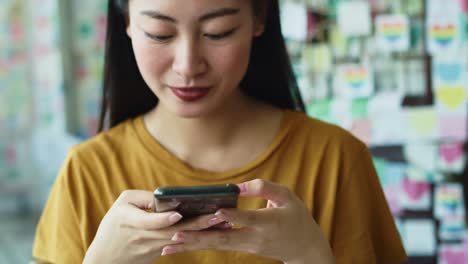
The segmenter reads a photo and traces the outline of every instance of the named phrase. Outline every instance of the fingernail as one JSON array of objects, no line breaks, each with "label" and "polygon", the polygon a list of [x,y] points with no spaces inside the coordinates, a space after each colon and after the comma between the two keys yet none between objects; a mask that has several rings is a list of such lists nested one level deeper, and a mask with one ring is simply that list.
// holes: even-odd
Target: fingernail
[{"label": "fingernail", "polygon": [[240,193],[242,193],[246,192],[247,188],[246,190],[246,185],[244,184],[238,184],[239,190],[240,188]]},{"label": "fingernail", "polygon": [[218,210],[215,214],[215,216],[226,216],[226,215],[225,211],[221,210]]},{"label": "fingernail", "polygon": [[185,235],[181,233],[177,233],[170,239],[173,241],[179,242],[183,242],[185,237]]},{"label": "fingernail", "polygon": [[210,220],[208,221],[210,225],[214,225],[219,223],[223,221],[219,218],[217,217],[213,217],[215,218],[208,219]]},{"label": "fingernail", "polygon": [[222,227],[225,228],[232,228],[233,226],[233,224],[229,222],[225,222],[225,224],[224,222]]},{"label": "fingernail", "polygon": [[174,248],[171,248],[165,247],[162,252],[161,255],[163,256],[173,254],[177,252]]},{"label": "fingernail", "polygon": [[175,213],[169,216],[169,220],[171,223],[175,223],[179,221],[181,218],[182,220],[182,215],[178,213]]}]

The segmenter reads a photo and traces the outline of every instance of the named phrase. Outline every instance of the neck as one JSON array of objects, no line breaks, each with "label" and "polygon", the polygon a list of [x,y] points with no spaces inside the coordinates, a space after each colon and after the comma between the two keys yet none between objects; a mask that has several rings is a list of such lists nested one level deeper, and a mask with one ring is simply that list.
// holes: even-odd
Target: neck
[{"label": "neck", "polygon": [[145,122],[151,134],[168,150],[183,159],[190,159],[190,157],[204,153],[210,154],[219,153],[234,145],[247,136],[245,132],[252,132],[252,127],[264,114],[267,107],[254,101],[246,96],[240,95],[237,100],[230,100],[230,103],[208,115],[202,117],[192,118],[183,118],[172,113],[162,106],[157,107],[145,117]]}]

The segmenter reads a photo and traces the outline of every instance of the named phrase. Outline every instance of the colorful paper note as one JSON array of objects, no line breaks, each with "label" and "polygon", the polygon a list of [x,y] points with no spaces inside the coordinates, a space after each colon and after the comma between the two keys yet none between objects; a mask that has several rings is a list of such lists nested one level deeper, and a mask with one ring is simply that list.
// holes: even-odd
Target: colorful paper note
[{"label": "colorful paper note", "polygon": [[337,72],[335,78],[335,91],[337,95],[342,97],[351,99],[356,98],[369,97],[373,93],[374,89],[374,84],[373,73],[368,65],[363,65],[349,64],[347,65],[343,65],[338,67]]},{"label": "colorful paper note", "polygon": [[466,156],[464,152],[464,147],[462,143],[446,143],[439,146],[438,159],[437,166],[440,171],[456,173],[458,174],[461,173],[465,166],[466,162]]},{"label": "colorful paper note", "polygon": [[433,140],[438,137],[438,125],[439,120],[435,110],[433,107],[408,107],[404,109],[405,123],[404,127],[406,128],[406,138],[408,142],[421,142]]},{"label": "colorful paper note", "polygon": [[465,213],[463,193],[463,186],[458,183],[442,183],[437,185],[435,189],[434,214],[436,218],[442,219],[446,219],[456,217],[464,217]]},{"label": "colorful paper note", "polygon": [[456,113],[454,114],[440,114],[438,117],[438,130],[439,138],[444,140],[457,141],[464,141],[467,137],[467,114],[460,114]]},{"label": "colorful paper note", "polygon": [[405,177],[402,182],[402,188],[401,192],[400,201],[401,205],[406,209],[411,210],[429,210],[431,205],[431,188],[430,183],[422,181],[416,181],[412,180],[407,177]]},{"label": "colorful paper note", "polygon": [[366,1],[340,1],[338,5],[337,16],[338,14],[338,24],[340,29],[345,35],[350,36],[360,36],[369,35],[371,32],[371,11],[369,3]]},{"label": "colorful paper note", "polygon": [[428,16],[426,29],[427,31],[427,39],[429,51],[433,54],[440,54],[448,52],[455,52],[460,47],[461,37],[461,31],[459,23],[459,16],[441,15]]},{"label": "colorful paper note", "polygon": [[416,219],[408,220],[403,222],[403,226],[404,234],[403,241],[406,251],[409,256],[432,256],[436,254],[436,241],[435,224],[433,220],[427,219],[422,220]]},{"label": "colorful paper note", "polygon": [[409,22],[407,16],[397,15],[380,15],[376,17],[376,22],[377,40],[379,47],[379,49],[385,52],[399,51],[403,51],[408,50],[410,45],[409,32]]},{"label": "colorful paper note", "polygon": [[443,244],[439,246],[438,255],[438,264],[463,264],[468,263],[464,261],[466,260],[468,255],[468,251],[465,251],[463,244]]},{"label": "colorful paper note", "polygon": [[304,4],[287,1],[288,2],[284,2],[281,8],[281,14],[282,30],[284,37],[290,39],[300,41],[305,41],[307,37],[307,27],[308,21],[307,16],[307,12],[306,8]]}]

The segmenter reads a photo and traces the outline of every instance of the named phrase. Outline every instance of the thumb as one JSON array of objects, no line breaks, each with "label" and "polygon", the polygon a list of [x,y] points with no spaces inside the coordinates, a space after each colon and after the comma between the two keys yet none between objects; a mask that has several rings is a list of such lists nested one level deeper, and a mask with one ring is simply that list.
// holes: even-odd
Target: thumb
[{"label": "thumb", "polygon": [[268,181],[260,179],[256,179],[254,180],[238,184],[241,191],[240,196],[249,197],[260,197],[270,201],[276,206],[280,206],[284,205],[290,201],[291,197],[291,192],[285,187],[281,185]]},{"label": "thumb", "polygon": [[130,226],[136,228],[140,228],[148,230],[161,229],[170,226],[179,221],[183,216],[174,211],[170,211],[162,213],[154,213],[155,199],[152,192],[137,190],[127,190],[122,193],[116,201],[124,208],[122,212],[123,221]]}]

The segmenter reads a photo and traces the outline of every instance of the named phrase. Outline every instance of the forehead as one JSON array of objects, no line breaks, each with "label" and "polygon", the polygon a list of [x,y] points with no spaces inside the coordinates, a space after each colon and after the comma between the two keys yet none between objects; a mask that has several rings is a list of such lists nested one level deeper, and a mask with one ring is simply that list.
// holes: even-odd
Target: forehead
[{"label": "forehead", "polygon": [[248,13],[251,9],[251,2],[256,0],[129,0],[129,6],[131,14],[137,14],[143,11],[157,11],[181,19],[187,19],[197,17],[220,8],[232,8],[239,9],[240,13]]}]

